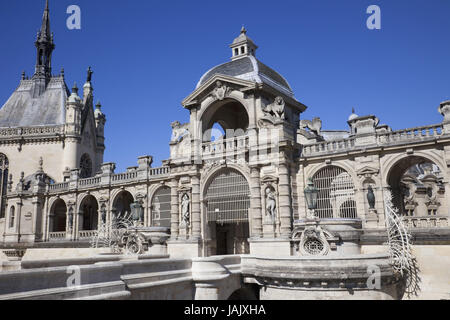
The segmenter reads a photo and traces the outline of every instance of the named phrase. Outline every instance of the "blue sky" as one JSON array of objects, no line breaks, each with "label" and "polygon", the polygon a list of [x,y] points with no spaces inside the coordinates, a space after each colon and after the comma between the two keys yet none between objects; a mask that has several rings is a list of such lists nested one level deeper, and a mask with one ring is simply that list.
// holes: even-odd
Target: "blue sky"
[{"label": "blue sky", "polygon": [[[102,102],[107,117],[105,162],[117,162],[118,172],[137,164],[137,156],[154,155],[156,166],[169,157],[170,123],[175,120],[187,122],[190,114],[181,107],[181,101],[193,91],[202,74],[215,65],[230,61],[231,51],[228,46],[239,33],[241,26],[245,25],[249,35],[259,47],[257,54],[258,59],[278,71],[287,79],[294,91],[297,99],[309,107],[303,118],[322,117],[324,130],[346,129],[348,117],[353,106],[359,115],[375,114],[385,123],[396,129],[439,123],[443,118],[437,111],[440,102],[450,99],[450,45],[449,0],[391,0],[387,1],[343,0],[287,0],[166,1],[132,0],[124,1],[90,0],[50,0],[51,26],[55,36],[56,49],[53,55],[53,73],[57,73],[64,66],[68,86],[85,82],[87,66],[92,66],[94,72],[93,81],[96,99]],[[18,84],[22,70],[32,76],[35,60],[34,40],[40,25],[45,0],[2,0],[0,4],[0,28],[2,32],[0,106],[5,102]],[[81,30],[68,30],[66,26],[66,8],[73,4],[80,6],[82,14]],[[381,30],[368,30],[366,8],[374,4],[380,6],[382,17]]]}]

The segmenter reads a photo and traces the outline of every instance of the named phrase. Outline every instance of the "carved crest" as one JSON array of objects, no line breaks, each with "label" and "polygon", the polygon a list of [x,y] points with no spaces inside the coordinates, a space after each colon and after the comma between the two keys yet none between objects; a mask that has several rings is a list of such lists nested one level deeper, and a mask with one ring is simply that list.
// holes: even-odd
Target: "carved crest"
[{"label": "carved crest", "polygon": [[224,100],[226,96],[230,93],[231,89],[227,86],[222,83],[221,81],[217,81],[216,83],[216,87],[213,92],[213,97],[220,101]]}]

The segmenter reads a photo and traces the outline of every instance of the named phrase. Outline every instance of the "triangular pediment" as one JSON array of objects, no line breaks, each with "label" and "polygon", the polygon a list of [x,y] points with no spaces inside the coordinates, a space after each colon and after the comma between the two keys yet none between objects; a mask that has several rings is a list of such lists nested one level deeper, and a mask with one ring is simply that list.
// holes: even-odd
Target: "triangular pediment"
[{"label": "triangular pediment", "polygon": [[255,89],[258,85],[256,82],[239,79],[237,78],[219,74],[216,74],[192,93],[188,97],[183,100],[182,105],[186,108],[190,108],[190,106],[197,105],[200,103],[202,99],[209,95],[217,89],[217,83],[219,82],[223,85],[229,88],[239,88],[240,91],[244,91],[251,90]]},{"label": "triangular pediment", "polygon": [[373,168],[375,167],[365,166],[357,171],[357,175],[359,176],[372,175],[377,175],[379,173],[379,169]]}]

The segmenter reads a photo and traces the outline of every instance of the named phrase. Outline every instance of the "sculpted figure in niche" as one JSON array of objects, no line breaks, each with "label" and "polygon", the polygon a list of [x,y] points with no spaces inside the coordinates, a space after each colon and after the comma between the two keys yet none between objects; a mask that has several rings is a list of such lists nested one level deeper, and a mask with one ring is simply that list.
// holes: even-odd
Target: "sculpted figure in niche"
[{"label": "sculpted figure in niche", "polygon": [[375,196],[374,191],[371,185],[369,185],[368,189],[367,200],[368,198],[369,207],[371,210],[375,209],[375,204],[376,200]]},{"label": "sculpted figure in niche", "polygon": [[184,224],[187,226],[190,224],[190,200],[188,195],[186,194],[184,194],[182,198],[182,215]]},{"label": "sculpted figure in niche", "polygon": [[275,193],[271,187],[268,187],[266,190],[266,215],[268,215],[272,217],[273,218],[275,217],[276,203],[276,197]]}]

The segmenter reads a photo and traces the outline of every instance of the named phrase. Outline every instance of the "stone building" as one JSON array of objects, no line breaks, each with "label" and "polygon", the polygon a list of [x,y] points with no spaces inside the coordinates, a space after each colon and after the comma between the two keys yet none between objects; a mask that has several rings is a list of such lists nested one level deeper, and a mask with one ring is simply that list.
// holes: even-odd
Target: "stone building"
[{"label": "stone building", "polygon": [[[323,131],[321,119],[305,120],[301,115],[308,108],[296,99],[287,79],[256,58],[257,46],[248,36],[244,27],[231,45],[231,61],[212,68],[203,75],[193,92],[181,102],[190,117],[189,123],[172,122],[173,133],[170,143],[170,157],[160,168],[152,168],[152,156],[139,157],[137,166],[131,167],[124,173],[115,173],[115,163],[103,163],[105,117],[98,104],[94,112],[91,70],[80,98],[76,85],[69,94],[62,74],[51,76],[51,57],[54,47],[47,2],[41,30],[36,41],[37,53],[36,72],[30,80],[23,75],[18,88],[0,111],[0,142],[2,182],[2,214],[0,218],[0,243],[5,248],[63,248],[88,247],[100,224],[110,224],[115,217],[129,214],[133,203],[139,203],[143,209],[142,225],[171,228],[167,249],[171,258],[190,258],[223,255],[248,255],[275,258],[310,256],[342,257],[384,251],[386,240],[386,196],[391,191],[394,203],[413,236],[416,246],[416,254],[423,270],[429,270],[436,260],[422,257],[438,254],[448,266],[450,231],[449,224],[450,194],[450,101],[441,103],[438,110],[443,116],[442,123],[395,131],[374,115],[359,116],[354,113],[349,117],[347,130]],[[428,290],[448,294],[448,274],[435,269],[428,274]],[[310,211],[305,194],[309,179],[318,191],[317,207]],[[311,227],[311,220],[320,234],[309,239],[306,230]],[[280,293],[274,289],[273,297]]]}]

